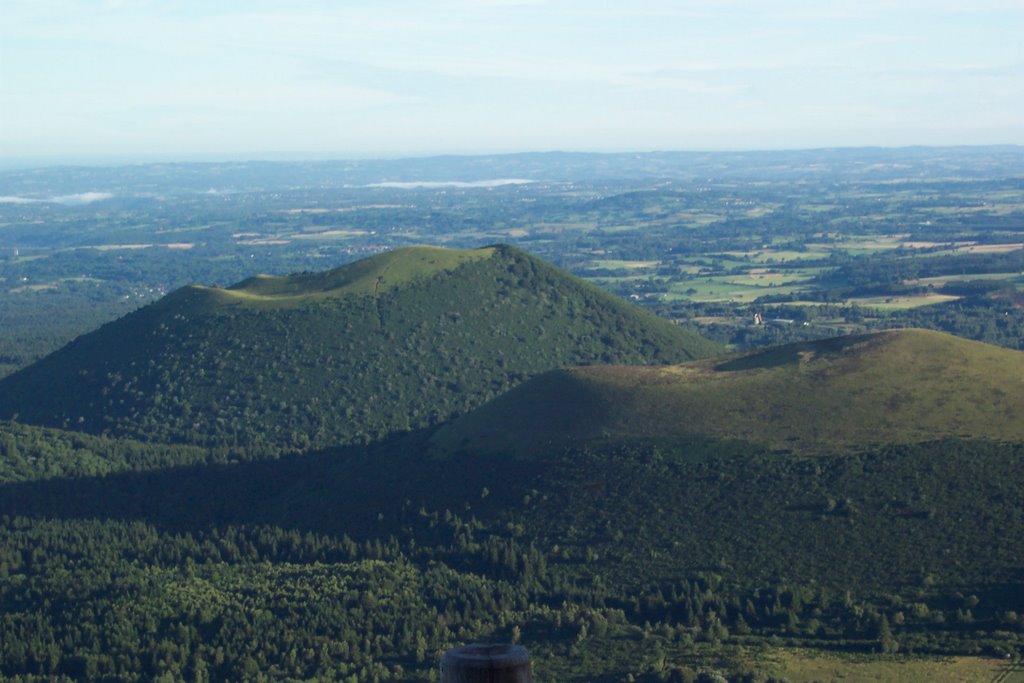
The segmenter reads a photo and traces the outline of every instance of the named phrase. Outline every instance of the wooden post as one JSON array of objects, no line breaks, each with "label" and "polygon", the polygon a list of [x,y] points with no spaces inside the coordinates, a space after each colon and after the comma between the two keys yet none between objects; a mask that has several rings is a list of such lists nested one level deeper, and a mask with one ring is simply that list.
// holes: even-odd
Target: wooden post
[{"label": "wooden post", "polygon": [[508,644],[471,644],[450,649],[442,656],[440,665],[441,683],[532,683],[532,672],[528,653],[524,647]]}]

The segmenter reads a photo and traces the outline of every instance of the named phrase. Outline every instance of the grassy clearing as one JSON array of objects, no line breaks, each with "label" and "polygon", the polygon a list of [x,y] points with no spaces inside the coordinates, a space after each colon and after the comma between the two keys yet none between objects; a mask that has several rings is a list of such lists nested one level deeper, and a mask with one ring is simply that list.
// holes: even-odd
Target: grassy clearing
[{"label": "grassy clearing", "polygon": [[150,248],[156,245],[149,243],[138,243],[136,244],[117,244],[99,245],[91,246],[90,248],[100,251],[127,250],[133,250]]},{"label": "grassy clearing", "polygon": [[726,220],[725,216],[707,213],[689,212],[685,211],[671,215],[670,220],[697,226],[705,226]]},{"label": "grassy clearing", "polygon": [[749,258],[752,263],[774,263],[790,261],[807,260],[814,260],[826,258],[830,255],[831,251],[822,249],[805,251],[785,250],[766,249],[764,250],[754,250],[746,252],[733,251],[725,252],[726,254],[740,258]]},{"label": "grassy clearing", "polygon": [[612,269],[644,269],[655,268],[660,265],[660,261],[637,261],[606,259],[600,259],[592,262],[593,267],[597,268]]},{"label": "grassy clearing", "polygon": [[856,252],[869,253],[879,251],[893,250],[901,248],[904,244],[900,241],[876,240],[874,241],[869,240],[867,241],[840,241],[835,244],[835,249],[850,252]]},{"label": "grassy clearing", "polygon": [[[541,232],[554,233],[578,231],[588,232],[598,228],[597,223],[590,221],[548,222],[534,224],[534,232]],[[630,230],[635,229],[635,226],[624,228]]]},{"label": "grassy clearing", "polygon": [[761,268],[751,269],[745,276],[733,276],[722,280],[724,283],[758,287],[775,287],[781,285],[800,283],[808,281],[811,277],[788,272],[779,272]]},{"label": "grassy clearing", "polygon": [[995,244],[973,245],[962,247],[958,251],[970,253],[1007,253],[1024,249],[1024,243]]},{"label": "grassy clearing", "polygon": [[[633,283],[644,282],[648,281],[652,276],[639,273],[635,275],[606,277],[588,277],[586,280],[603,287],[612,287],[618,285]],[[653,277],[656,282],[663,282],[664,278]]]},{"label": "grassy clearing", "polygon": [[750,664],[764,669],[772,676],[785,678],[793,683],[816,681],[842,681],[846,683],[897,681],[904,683],[990,683],[1007,669],[1006,660],[974,657],[903,657],[883,658],[825,653],[811,650],[778,648],[759,652],[756,658],[750,658]]},{"label": "grassy clearing", "polygon": [[851,298],[844,301],[848,305],[855,305],[866,308],[873,308],[881,310],[903,310],[960,300],[960,296],[937,294],[925,294],[912,296],[884,296]]},{"label": "grassy clearing", "polygon": [[787,282],[771,287],[771,280],[759,281],[741,276],[722,276],[707,279],[694,280],[673,284],[670,291],[665,295],[666,300],[689,300],[699,302],[718,302],[727,301],[749,303],[766,294],[789,294],[801,291],[805,288],[798,282],[794,283]]},{"label": "grassy clearing", "polygon": [[894,250],[903,247],[907,244],[910,234],[871,235],[837,235],[833,240],[826,242],[809,242],[805,245],[808,250],[830,253],[838,251],[844,251],[852,253],[874,253],[880,251]]},{"label": "grassy clearing", "polygon": [[239,240],[239,244],[254,246],[277,246],[289,244],[291,240],[287,239],[267,238],[260,238],[262,239],[243,240]]},{"label": "grassy clearing", "polygon": [[935,287],[939,287],[949,283],[982,280],[1001,281],[1016,282],[1024,280],[1024,275],[1017,273],[981,273],[977,274],[957,274],[907,280],[903,284],[924,286],[931,285]]},{"label": "grassy clearing", "polygon": [[365,230],[343,230],[339,229],[317,232],[305,232],[292,235],[295,239],[313,240],[318,239],[346,239],[370,234]]},{"label": "grassy clearing", "polygon": [[922,255],[931,257],[936,256],[947,256],[969,254],[993,254],[1012,253],[1017,251],[1024,250],[1024,243],[979,244],[972,242],[967,242],[963,243],[952,243],[945,245],[939,245],[947,248],[928,252]]}]

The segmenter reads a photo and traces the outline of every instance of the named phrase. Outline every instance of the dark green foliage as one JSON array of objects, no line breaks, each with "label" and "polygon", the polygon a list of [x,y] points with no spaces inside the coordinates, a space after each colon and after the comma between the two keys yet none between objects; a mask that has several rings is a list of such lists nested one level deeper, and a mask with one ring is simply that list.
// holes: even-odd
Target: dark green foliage
[{"label": "dark green foliage", "polygon": [[132,311],[137,306],[122,298],[89,283],[69,282],[59,290],[23,291],[14,295],[0,296],[0,378],[56,350],[77,336],[93,329],[115,317]]},{"label": "dark green foliage", "polygon": [[169,467],[226,461],[239,455],[225,450],[213,451],[187,445],[170,445],[146,443],[125,439],[117,439],[25,425],[14,422],[0,422],[0,483],[66,477],[89,477],[102,476],[118,472],[154,470]]},{"label": "dark green foliage", "polygon": [[[653,310],[667,317],[689,318],[703,316],[726,316],[743,323],[699,325],[683,322],[708,338],[737,348],[748,349],[830,337],[865,330],[913,328],[936,330],[968,339],[1024,351],[1024,308],[1016,302],[1022,295],[997,292],[990,295],[972,295],[956,301],[882,313],[848,305],[816,305],[788,306],[780,303],[771,307],[772,315],[793,320],[793,324],[750,325],[745,323],[764,305],[702,304],[675,303],[652,306]],[[802,325],[804,320],[812,320],[814,324]]]},{"label": "dark green foliage", "polygon": [[406,440],[382,446],[277,461],[3,485],[0,494],[0,675],[89,680],[181,679],[190,680],[258,680],[260,675],[303,680],[422,680],[434,677],[436,654],[457,643],[520,637],[533,654],[541,680],[682,680],[719,669],[736,681],[746,665],[729,658],[729,647],[769,642],[862,652],[1011,653],[1024,646],[1024,579],[1020,573],[1024,519],[1014,496],[1024,485],[1021,446],[952,441],[821,460],[792,458],[711,443],[614,446],[556,453],[543,463],[466,456],[439,462],[424,458],[417,442]]},{"label": "dark green foliage", "polygon": [[1024,351],[1024,309],[1016,300],[1024,300],[1024,296],[1015,294],[1003,296],[974,296],[953,302],[928,306],[892,313],[873,322],[871,326],[877,328],[917,327],[938,330],[966,338]]},{"label": "dark green foliage", "polygon": [[376,440],[390,433],[428,426],[473,408],[533,374],[556,367],[592,363],[672,363],[712,353],[714,345],[514,249],[501,246],[495,255],[370,295],[319,296],[282,305],[262,305],[204,288],[186,288],[71,343],[66,348],[0,382],[0,414],[25,422],[160,441],[192,442],[270,452]]},{"label": "dark green foliage", "polygon": [[[844,287],[841,296],[907,293],[905,281],[948,275],[957,275],[967,272],[978,274],[991,273],[1019,273],[1024,265],[1024,252],[1017,250],[1006,253],[970,255],[942,255],[914,258],[896,258],[889,256],[870,256],[841,259],[837,267],[819,278],[823,282]],[[960,293],[965,289],[963,284],[942,287],[946,293]]]}]

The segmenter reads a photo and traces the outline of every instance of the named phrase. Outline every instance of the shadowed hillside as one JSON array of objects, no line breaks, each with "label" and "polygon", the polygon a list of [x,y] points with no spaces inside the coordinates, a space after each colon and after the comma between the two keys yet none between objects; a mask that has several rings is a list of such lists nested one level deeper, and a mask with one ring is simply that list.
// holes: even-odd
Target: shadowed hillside
[{"label": "shadowed hillside", "polygon": [[554,371],[537,378],[441,430],[434,442],[448,448],[504,448],[515,450],[547,443],[608,439],[673,439],[681,437],[737,439],[764,447],[811,453],[936,440],[945,437],[978,437],[1024,441],[1024,354],[931,331],[903,330],[793,344],[744,355],[657,368],[600,366]]}]

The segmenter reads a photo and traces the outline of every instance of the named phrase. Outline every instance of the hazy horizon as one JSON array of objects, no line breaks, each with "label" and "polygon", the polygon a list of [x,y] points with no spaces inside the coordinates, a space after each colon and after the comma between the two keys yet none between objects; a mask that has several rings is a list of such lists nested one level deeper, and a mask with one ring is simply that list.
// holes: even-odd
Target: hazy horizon
[{"label": "hazy horizon", "polygon": [[734,151],[867,147],[1024,145],[1024,4],[1011,0],[889,0],[817,4],[796,0],[747,1],[649,0],[631,5],[573,0],[445,0],[427,5],[397,0],[339,5],[316,0],[295,3],[247,2],[153,4],[111,0],[92,2],[5,0],[5,21],[0,28],[0,166],[195,160],[392,158],[525,152],[546,150],[616,152],[667,150]]},{"label": "hazy horizon", "polygon": [[9,171],[67,167],[116,167],[167,164],[305,163],[410,161],[449,157],[455,158],[498,157],[523,155],[572,154],[592,155],[697,154],[761,154],[798,152],[867,151],[874,150],[885,151],[941,149],[1012,149],[1024,152],[1024,144],[1000,144],[983,145],[902,145],[884,146],[880,145],[786,148],[688,149],[558,150],[529,150],[498,152],[487,151],[462,153],[436,152],[381,154],[367,153],[339,154],[328,152],[262,152],[226,154],[143,155],[62,157],[58,156],[15,158],[0,158],[0,171]]}]

